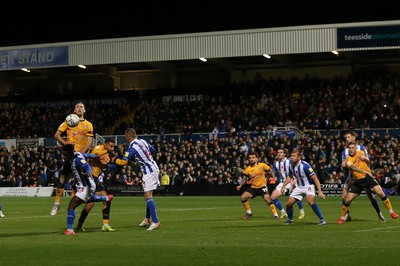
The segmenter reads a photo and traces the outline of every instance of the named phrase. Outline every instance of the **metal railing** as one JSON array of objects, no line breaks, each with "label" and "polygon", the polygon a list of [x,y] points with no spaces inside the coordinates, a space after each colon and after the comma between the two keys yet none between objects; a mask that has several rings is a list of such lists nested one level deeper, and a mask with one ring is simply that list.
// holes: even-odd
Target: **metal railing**
[{"label": "metal railing", "polygon": [[[255,132],[251,131],[238,132],[233,134],[228,132],[218,132],[217,135],[211,132],[202,132],[189,134],[179,133],[173,133],[161,135],[157,134],[137,135],[141,138],[145,139],[150,142],[154,142],[162,140],[179,142],[184,141],[203,141],[215,138],[223,138],[235,136],[244,138],[249,136],[250,138],[257,137],[261,135],[268,138],[272,136],[275,137],[286,136],[290,138],[295,138],[299,139],[305,137],[310,140],[314,139],[320,136],[343,138],[343,135],[350,129],[313,130],[315,129],[302,131],[294,127],[277,127],[268,131]],[[353,129],[358,135],[360,139],[371,137],[372,134],[378,134],[382,137],[387,134],[393,137],[400,137],[400,128],[378,128],[374,129]],[[25,145],[29,144],[29,146],[38,144],[39,143],[43,143],[45,147],[57,146],[57,141],[53,136],[48,138],[28,139],[23,139],[1,140],[5,142],[12,141],[13,145],[16,143]],[[93,145],[100,143],[104,143],[105,138],[113,138],[117,145],[125,142],[125,135],[103,135],[95,134],[93,141]],[[36,141],[40,139],[44,141]]]}]

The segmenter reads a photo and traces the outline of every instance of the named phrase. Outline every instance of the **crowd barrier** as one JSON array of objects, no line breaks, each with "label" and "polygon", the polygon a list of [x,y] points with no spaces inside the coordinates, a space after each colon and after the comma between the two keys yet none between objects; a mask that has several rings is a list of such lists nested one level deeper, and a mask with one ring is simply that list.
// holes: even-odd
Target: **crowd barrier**
[{"label": "crowd barrier", "polygon": [[53,187],[0,187],[0,197],[48,197],[52,196],[53,192]]},{"label": "crowd barrier", "polygon": [[[235,133],[235,136],[245,138],[247,136],[251,138],[257,137],[261,135],[268,137],[275,136],[277,137],[284,136],[291,138],[295,137],[299,139],[300,137],[312,138],[319,134],[322,136],[343,138],[343,134],[348,130],[310,130],[303,132],[294,127],[275,127],[274,129],[263,132],[239,132]],[[174,133],[161,135],[157,134],[138,135],[139,137],[151,142],[163,140],[169,141],[173,140],[177,142],[184,141],[203,141],[213,139],[229,137],[231,134],[224,132],[219,132],[215,134],[211,132],[205,132],[203,133],[193,133],[189,135],[182,133]],[[8,150],[12,147],[23,147],[21,146],[36,147],[39,145],[43,145],[46,147],[53,147],[58,145],[57,140],[53,137],[48,137],[46,138],[16,139],[0,139],[0,146],[5,146]],[[373,134],[380,134],[381,137],[388,133],[392,137],[396,137],[400,136],[400,129],[394,128],[376,128],[372,129],[353,129],[361,138],[368,138]],[[94,139],[94,143],[100,142],[101,144],[104,138],[111,138],[115,140],[117,144],[121,144],[125,143],[125,135],[105,135],[101,136],[97,134]]]},{"label": "crowd barrier", "polygon": [[[191,183],[186,185],[177,185],[159,186],[154,192],[155,195],[176,196],[240,196],[246,188],[244,187],[238,192],[235,184],[216,185]],[[141,186],[113,185],[108,186],[108,193],[117,196],[139,196],[144,194],[143,190]],[[321,187],[325,195],[330,196],[341,196],[342,194],[343,184],[321,184]]]},{"label": "crowd barrier", "polygon": [[[235,184],[214,185],[208,184],[203,184],[191,183],[186,185],[174,185],[160,186],[154,191],[154,195],[163,196],[240,196],[246,188],[244,185],[240,191],[237,191]],[[0,197],[46,197],[55,196],[55,189],[52,187],[0,187]],[[110,185],[107,189],[109,194],[117,196],[143,196],[144,192],[142,186],[124,185]],[[325,195],[330,196],[341,196],[342,194],[343,184],[321,184],[321,187]],[[70,190],[66,190],[65,196],[70,196]]]}]

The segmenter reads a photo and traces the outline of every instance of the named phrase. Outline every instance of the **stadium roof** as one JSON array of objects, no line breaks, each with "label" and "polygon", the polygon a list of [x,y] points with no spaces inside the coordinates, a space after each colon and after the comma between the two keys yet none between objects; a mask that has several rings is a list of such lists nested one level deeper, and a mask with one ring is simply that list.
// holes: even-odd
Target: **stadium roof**
[{"label": "stadium roof", "polygon": [[[32,69],[29,73],[19,70],[14,70],[6,71],[7,75],[13,79],[34,78],[45,78],[50,76],[83,77],[90,75],[100,75],[107,74],[107,67],[112,67],[116,69],[117,73],[136,73],[158,71],[168,71],[173,68],[176,71],[192,71],[213,70],[217,69],[224,70],[255,70],[278,69],[286,68],[293,69],[313,67],[334,66],[364,66],[396,64],[400,64],[400,49],[386,49],[380,50],[343,51],[336,55],[330,52],[320,53],[296,54],[275,55],[268,59],[262,56],[225,57],[209,59],[205,63],[198,59],[180,60],[156,62],[121,63],[97,66],[95,65],[82,69],[78,67],[63,67],[44,69]],[[0,72],[0,77],[4,73]]]},{"label": "stadium roof", "polygon": [[[141,47],[140,43],[148,41],[148,45],[155,45],[153,50],[166,50],[161,52],[168,55],[163,55],[153,61],[148,59],[154,57],[150,49],[144,48],[142,52],[148,52],[144,60],[138,60],[134,62],[122,63],[117,62],[101,64],[93,60],[102,57],[107,61],[109,57],[113,58],[114,54],[109,54],[116,50],[111,39],[107,42],[103,40],[87,41],[82,45],[78,42],[69,43],[78,53],[74,54],[74,59],[91,54],[86,60],[94,62],[85,69],[74,66],[43,68],[35,68],[26,73],[20,69],[0,71],[0,77],[10,81],[22,79],[43,79],[51,77],[59,79],[71,77],[82,77],[123,73],[180,72],[198,72],[206,70],[222,70],[233,71],[281,69],[296,69],[329,66],[366,67],[379,65],[400,64],[400,45],[392,47],[386,47],[370,49],[342,49],[337,56],[329,50],[335,35],[327,35],[332,41],[328,44],[315,44],[318,49],[325,52],[306,52],[299,53],[291,52],[302,49],[308,51],[308,46],[313,45],[316,40],[322,40],[331,28],[348,26],[375,26],[380,24],[365,24],[323,25],[301,28],[308,39],[298,44],[303,47],[298,48],[296,43],[286,49],[286,53],[282,54],[274,53],[269,60],[260,54],[254,55],[253,50],[265,47],[264,38],[268,34],[281,34],[290,40],[295,40],[297,27],[291,27],[265,31],[258,29],[251,32],[245,31],[220,32],[224,41],[229,43],[231,37],[238,43],[243,43],[252,47],[238,51],[231,52],[235,56],[215,56],[204,62],[193,56],[196,52],[195,48],[183,55],[179,51],[174,51],[175,42],[179,42],[178,50],[187,44],[191,45],[204,42],[206,48],[196,48],[214,54],[214,50],[223,51],[214,48],[220,41],[218,33],[190,35],[182,37],[183,35],[176,35],[168,37],[154,38],[154,44],[151,36],[144,39],[129,39],[123,40],[115,39],[117,43],[115,47],[123,47],[123,56],[125,51],[137,59],[137,54],[133,54],[132,50]],[[275,41],[268,37],[266,37],[271,46],[276,41],[275,48],[280,51],[286,40],[282,37]],[[186,57],[191,59],[159,60],[164,57],[175,58]],[[104,47],[108,48],[100,51],[104,54],[98,54],[91,49],[97,51],[98,47]],[[396,25],[400,25],[399,21],[386,22]],[[257,44],[252,44],[253,37],[260,37],[253,42]],[[164,47],[165,43],[169,45],[169,50]],[[22,49],[25,47],[16,47],[13,49]],[[171,49],[175,54],[170,56]],[[315,39],[317,33],[321,37]]]}]

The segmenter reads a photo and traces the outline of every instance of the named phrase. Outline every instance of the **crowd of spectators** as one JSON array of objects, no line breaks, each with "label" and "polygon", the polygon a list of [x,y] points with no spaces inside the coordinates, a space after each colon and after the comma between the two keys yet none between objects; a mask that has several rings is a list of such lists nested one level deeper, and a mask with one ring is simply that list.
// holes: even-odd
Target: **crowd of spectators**
[{"label": "crowd of spectators", "polygon": [[[0,139],[16,139],[46,137],[53,137],[58,127],[69,113],[73,112],[73,107],[75,102],[81,98],[68,100],[62,100],[50,99],[46,101],[42,99],[31,101],[24,99],[13,98],[9,99],[6,97],[0,104]],[[125,98],[115,97],[108,100],[103,100],[100,98],[91,98],[85,101],[87,107],[85,117],[95,125],[98,134],[104,134],[111,131],[115,121],[126,116],[131,109],[130,104]]]},{"label": "crowd of spectators", "polygon": [[147,101],[143,101],[136,107],[135,120],[131,125],[143,133],[150,134],[161,134],[179,132],[211,132],[216,126],[220,132],[228,131],[261,131],[270,129],[274,127],[295,126],[302,130],[317,129],[381,128],[398,128],[400,124],[399,114],[400,108],[400,98],[399,94],[400,76],[392,73],[369,73],[343,78],[323,79],[307,76],[302,79],[293,78],[288,80],[272,78],[267,80],[237,84],[232,84],[218,88],[212,88],[212,93],[204,89],[189,93],[199,92],[204,94],[203,100],[188,102],[161,101],[154,97]]},{"label": "crowd of spectators", "polygon": [[[102,134],[113,125],[114,134],[123,134],[125,127],[134,127],[139,134],[158,134],[160,138],[151,142],[156,148],[155,160],[159,162],[163,175],[170,176],[170,185],[183,185],[194,183],[204,183],[212,185],[239,184],[241,177],[237,168],[242,168],[247,164],[246,156],[249,151],[257,151],[264,162],[272,165],[277,148],[284,147],[288,149],[301,148],[305,160],[313,166],[321,183],[343,183],[345,178],[341,163],[341,152],[345,147],[344,139],[338,134],[333,136],[320,134],[318,130],[346,130],[360,128],[400,128],[400,122],[398,114],[400,110],[399,77],[391,73],[380,74],[377,78],[374,74],[344,78],[322,79],[307,76],[300,80],[295,78],[290,80],[274,79],[238,84],[232,84],[212,90],[199,90],[203,96],[195,101],[163,101],[159,99],[144,100],[134,106],[125,101],[114,105],[106,104],[87,104],[87,119],[93,122],[96,133]],[[0,169],[0,186],[39,186],[52,185],[57,177],[61,162],[61,153],[57,147],[23,147],[1,148]],[[68,112],[64,107],[48,105],[11,108],[4,103],[0,109],[0,138],[17,138],[52,137],[59,124]],[[376,176],[388,193],[397,194],[397,185],[400,178],[400,157],[399,137],[377,131],[370,135],[359,137],[360,142],[367,147]],[[132,164],[107,173],[106,182],[110,185],[120,184],[141,185],[141,174],[136,165]],[[294,126],[304,133],[300,137],[283,135],[272,136],[264,133],[276,127]],[[194,141],[190,136],[197,132],[215,133],[204,139]],[[179,140],[163,138],[167,133],[181,133],[186,137]],[[122,119],[132,109],[135,118],[127,120]],[[126,144],[119,143],[116,153],[122,154]],[[192,94],[198,91],[188,90],[186,94]],[[218,135],[218,132],[228,132],[224,135]]]},{"label": "crowd of spectators", "polygon": [[[286,135],[276,136],[270,136],[260,135],[252,138],[249,132],[245,137],[232,136],[196,141],[184,140],[180,141],[170,140],[151,141],[156,149],[155,158],[159,164],[163,175],[169,175],[170,185],[184,186],[191,184],[206,184],[213,185],[236,184],[240,183],[242,177],[238,169],[247,165],[247,155],[249,151],[257,151],[264,162],[271,165],[275,158],[276,151],[280,147],[286,147],[289,151],[300,147],[303,151],[304,159],[312,165],[321,183],[343,183],[345,179],[345,172],[341,165],[341,153],[345,146],[344,140],[338,136],[330,137],[325,136],[303,137],[298,139],[294,137],[290,138]],[[61,154],[59,148],[41,146],[33,148],[25,146],[17,148],[12,147],[10,151],[2,147],[0,156],[0,186],[27,186],[31,187],[53,185],[61,165]],[[370,137],[361,139],[361,143],[366,146],[371,158],[371,165],[375,172],[378,180],[389,194],[397,194],[397,185],[400,179],[400,155],[399,138],[392,137],[388,134],[373,133]],[[105,178],[107,185],[141,185],[141,174],[137,164],[131,164],[108,172]],[[115,152],[122,155],[126,144],[119,144]]]}]

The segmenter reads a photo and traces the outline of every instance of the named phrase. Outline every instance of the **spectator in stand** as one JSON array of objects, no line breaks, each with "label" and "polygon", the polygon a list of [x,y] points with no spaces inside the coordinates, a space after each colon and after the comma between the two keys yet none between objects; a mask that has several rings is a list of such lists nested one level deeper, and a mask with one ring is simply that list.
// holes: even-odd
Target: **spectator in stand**
[{"label": "spectator in stand", "polygon": [[133,180],[133,185],[138,186],[142,186],[142,182],[138,176],[135,176]]},{"label": "spectator in stand", "polygon": [[326,180],[325,179],[325,184],[333,184],[335,183],[335,179],[336,173],[335,171],[330,174],[328,174],[328,176]]},{"label": "spectator in stand", "polygon": [[164,195],[166,194],[166,190],[167,188],[165,187],[170,185],[170,177],[167,172],[168,171],[164,170],[162,172],[160,184],[163,188],[162,187],[161,194]]},{"label": "spectator in stand", "polygon": [[132,184],[133,186],[133,181],[132,177],[128,177],[125,183],[125,185],[131,186]]},{"label": "spectator in stand", "polygon": [[47,176],[45,173],[45,170],[44,169],[40,169],[39,172],[39,177],[43,183],[42,182],[42,186],[47,186],[48,183]]}]

